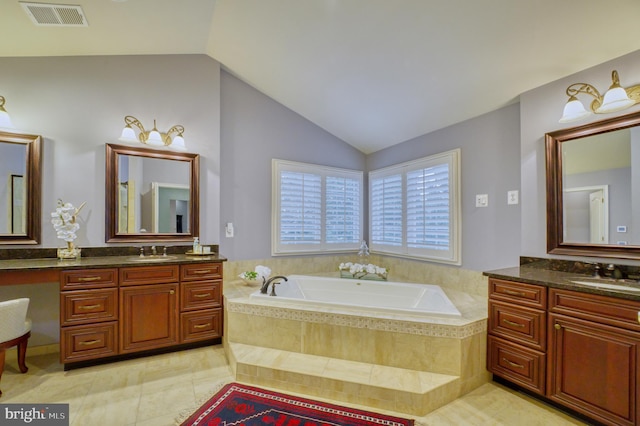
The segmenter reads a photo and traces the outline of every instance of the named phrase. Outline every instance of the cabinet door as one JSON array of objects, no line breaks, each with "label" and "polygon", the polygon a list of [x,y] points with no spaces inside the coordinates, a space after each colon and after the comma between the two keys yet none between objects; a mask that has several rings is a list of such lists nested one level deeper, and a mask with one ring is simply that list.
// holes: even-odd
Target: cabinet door
[{"label": "cabinet door", "polygon": [[548,390],[549,398],[606,424],[633,425],[637,418],[636,408],[639,401],[638,386],[639,380],[638,345],[640,341],[636,333],[596,323],[555,314],[549,314],[549,334],[550,340]]},{"label": "cabinet door", "polygon": [[125,287],[120,289],[120,304],[121,308],[120,321],[120,345],[121,353],[128,353],[173,345],[178,343],[178,284],[165,284]]}]

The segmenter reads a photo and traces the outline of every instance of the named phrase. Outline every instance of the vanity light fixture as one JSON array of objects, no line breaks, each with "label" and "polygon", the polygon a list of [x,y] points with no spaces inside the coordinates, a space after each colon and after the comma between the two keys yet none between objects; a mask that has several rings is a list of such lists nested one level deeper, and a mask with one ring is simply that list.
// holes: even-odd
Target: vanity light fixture
[{"label": "vanity light fixture", "polygon": [[[612,84],[603,97],[594,86],[586,83],[577,83],[570,85],[566,90],[566,94],[570,97],[564,108],[563,114],[559,122],[563,123],[575,121],[586,117],[590,115],[591,111],[598,114],[606,113],[610,113],[622,110],[634,105],[640,101],[640,84],[626,88],[621,88],[618,73],[615,69],[612,73]],[[576,96],[581,93],[588,94],[594,98],[590,105],[590,111],[586,109]]]},{"label": "vanity light fixture", "polygon": [[0,129],[12,130],[16,130],[12,123],[10,117],[8,113],[5,109],[4,106],[5,102],[5,98],[2,96],[0,96]]},{"label": "vanity light fixture", "polygon": [[[147,131],[139,120],[132,116],[125,116],[124,120],[126,124],[119,139],[120,141],[129,142],[140,142],[146,145],[157,147],[167,147],[170,149],[178,151],[186,151],[185,141],[183,137],[184,127],[181,125],[176,125],[172,127],[165,133],[158,131],[156,127],[156,123],[155,119],[153,130]],[[139,130],[137,137],[133,126],[137,127]],[[177,134],[172,138],[173,133]]]}]

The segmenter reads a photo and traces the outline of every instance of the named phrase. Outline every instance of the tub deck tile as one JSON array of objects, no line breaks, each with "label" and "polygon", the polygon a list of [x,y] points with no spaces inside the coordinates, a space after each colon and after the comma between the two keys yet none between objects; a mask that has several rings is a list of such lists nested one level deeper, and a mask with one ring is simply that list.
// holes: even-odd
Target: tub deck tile
[{"label": "tub deck tile", "polygon": [[456,376],[377,365],[353,361],[252,346],[239,343],[229,343],[228,349],[232,352],[237,363],[237,380],[291,392],[296,392],[316,397],[331,398],[382,409],[417,415],[423,415],[457,398],[460,392],[460,377]]}]

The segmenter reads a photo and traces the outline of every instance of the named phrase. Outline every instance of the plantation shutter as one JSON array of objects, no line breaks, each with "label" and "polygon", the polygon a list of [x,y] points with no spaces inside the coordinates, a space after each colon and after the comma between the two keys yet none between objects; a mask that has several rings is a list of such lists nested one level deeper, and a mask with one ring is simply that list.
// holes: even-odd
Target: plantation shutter
[{"label": "plantation shutter", "polygon": [[282,244],[317,244],[321,243],[322,223],[322,203],[321,176],[312,174],[283,171],[281,175],[280,230],[280,240]]},{"label": "plantation shutter", "polygon": [[326,198],[325,207],[326,229],[326,242],[330,244],[339,243],[359,243],[361,236],[360,209],[361,203],[361,186],[359,180],[349,178],[328,176],[326,179]]},{"label": "plantation shutter", "polygon": [[357,250],[362,239],[363,207],[363,172],[273,159],[273,166],[272,255],[284,254],[336,252]]},{"label": "plantation shutter", "polygon": [[401,246],[403,241],[402,237],[403,203],[402,175],[397,174],[378,178],[371,178],[371,183],[370,202],[371,244],[384,244],[392,246]]},{"label": "plantation shutter", "polygon": [[411,248],[417,248],[435,250],[448,250],[450,242],[449,229],[450,229],[449,172],[448,164],[442,164],[437,166],[415,170],[407,173],[407,246]]},{"label": "plantation shutter", "polygon": [[369,173],[370,216],[371,251],[452,264],[461,264],[460,251],[461,238],[460,231],[460,179],[459,175],[460,149],[446,152],[377,170]]}]

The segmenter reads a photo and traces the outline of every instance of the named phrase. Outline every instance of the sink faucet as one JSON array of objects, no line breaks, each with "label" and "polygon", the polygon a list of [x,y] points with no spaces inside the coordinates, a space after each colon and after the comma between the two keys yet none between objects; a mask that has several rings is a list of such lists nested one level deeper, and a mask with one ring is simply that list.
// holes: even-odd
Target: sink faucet
[{"label": "sink faucet", "polygon": [[151,246],[151,248],[152,256],[156,256],[157,254],[157,250],[155,245]]},{"label": "sink faucet", "polygon": [[609,264],[606,269],[609,273],[610,277],[616,279],[622,279],[623,277],[622,271],[615,265],[613,264]]},{"label": "sink faucet", "polygon": [[287,277],[283,276],[275,276],[268,279],[268,280],[264,282],[261,288],[261,293],[263,294],[267,294],[268,288],[270,284],[272,285],[272,289],[270,295],[271,296],[276,296],[275,289],[275,285],[280,283],[278,282],[273,282],[278,279],[283,279],[286,281],[288,281]]}]

